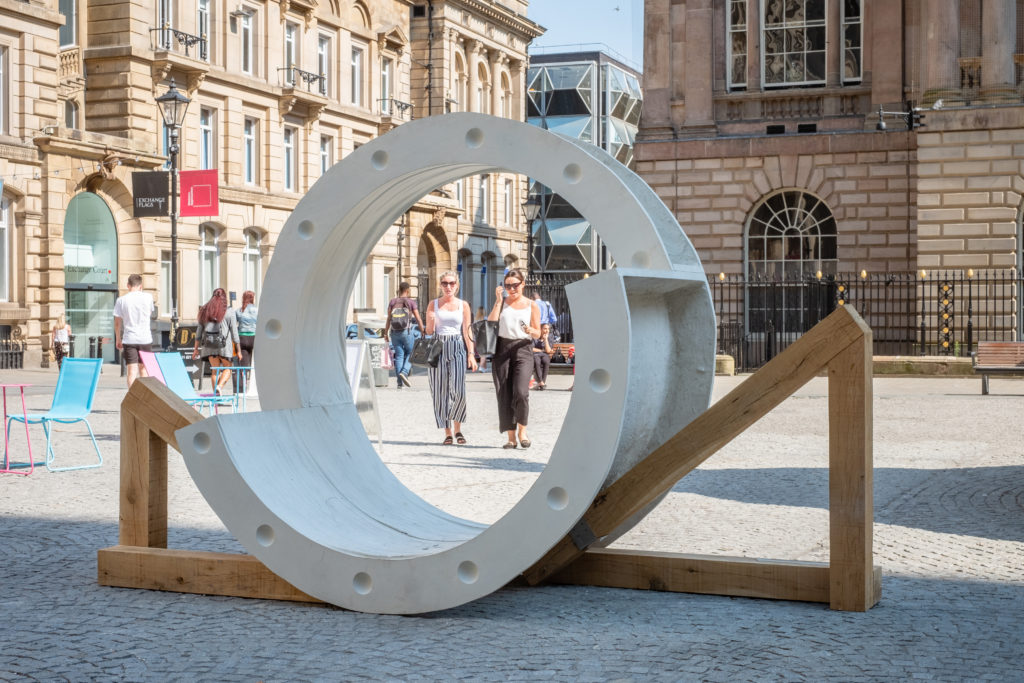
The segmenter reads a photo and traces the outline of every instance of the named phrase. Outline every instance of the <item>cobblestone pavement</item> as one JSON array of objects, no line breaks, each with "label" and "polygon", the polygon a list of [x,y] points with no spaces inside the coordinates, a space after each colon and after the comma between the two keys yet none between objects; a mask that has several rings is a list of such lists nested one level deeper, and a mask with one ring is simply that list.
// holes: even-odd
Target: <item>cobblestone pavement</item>
[{"label": "cobblestone pavement", "polygon": [[[351,680],[842,680],[1024,680],[1024,380],[994,379],[992,396],[980,396],[978,379],[875,379],[875,560],[884,570],[882,603],[865,614],[832,612],[824,605],[722,597],[561,586],[506,589],[462,607],[416,617],[366,615],[323,606],[110,588],[96,584],[96,550],[117,543],[119,405],[124,383],[109,367],[103,376],[92,423],[107,461],[102,468],[57,474],[38,469],[30,478],[0,473],[0,639],[0,680],[203,680],[230,681]],[[811,560],[828,558],[826,380],[816,379],[676,486],[656,510],[617,544],[623,547]],[[382,457],[409,486],[446,510],[486,522],[498,518],[532,482],[545,463],[570,397],[570,376],[551,377],[551,390],[532,393],[531,450],[502,451],[488,374],[473,375],[466,447],[444,447],[433,425],[425,377],[415,374],[411,390],[379,389],[386,430]],[[197,492],[179,458],[171,456],[169,546],[213,550],[240,550]],[[29,409],[47,408],[56,374],[42,371],[2,371],[0,381],[30,381]],[[77,427],[60,427],[55,437],[61,462],[86,461],[89,443]],[[720,378],[714,396],[722,396],[743,378]],[[13,429],[12,449],[24,457],[24,432]],[[41,431],[34,426],[31,438],[38,457],[44,448]]]}]

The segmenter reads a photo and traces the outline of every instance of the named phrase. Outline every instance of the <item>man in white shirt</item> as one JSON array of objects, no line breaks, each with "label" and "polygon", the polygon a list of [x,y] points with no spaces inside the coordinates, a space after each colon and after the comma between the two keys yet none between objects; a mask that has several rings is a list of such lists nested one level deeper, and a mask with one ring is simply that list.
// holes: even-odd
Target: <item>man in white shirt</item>
[{"label": "man in white shirt", "polygon": [[147,376],[145,369],[140,363],[139,351],[151,351],[152,337],[150,323],[155,307],[152,295],[142,290],[142,277],[137,274],[131,274],[127,281],[129,292],[116,300],[113,310],[116,348],[121,351],[125,359],[127,371],[127,383],[129,388],[138,376]]}]

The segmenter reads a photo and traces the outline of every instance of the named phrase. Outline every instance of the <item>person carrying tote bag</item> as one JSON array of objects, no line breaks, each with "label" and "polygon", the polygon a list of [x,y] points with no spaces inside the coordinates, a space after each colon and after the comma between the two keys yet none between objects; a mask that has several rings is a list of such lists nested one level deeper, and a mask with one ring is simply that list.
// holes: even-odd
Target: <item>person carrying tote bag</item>
[{"label": "person carrying tote bag", "polygon": [[433,342],[438,349],[438,361],[435,368],[428,365],[428,378],[437,426],[445,431],[444,445],[465,444],[466,440],[461,431],[461,427],[466,418],[467,406],[465,381],[467,368],[472,371],[476,370],[475,349],[469,327],[471,319],[469,304],[455,296],[459,287],[458,274],[448,271],[441,274],[439,282],[442,295],[430,303],[427,309],[425,331],[427,335],[434,335]]},{"label": "person carrying tote bag", "polygon": [[[498,322],[498,342],[492,365],[493,378],[498,406],[499,430],[507,434],[507,442],[502,448],[512,449],[517,447],[516,438],[522,448],[529,448],[531,443],[526,434],[529,411],[529,385],[534,367],[532,341],[540,337],[540,311],[537,303],[523,296],[524,275],[520,269],[510,269],[504,276],[503,285],[496,290],[496,301],[487,320]],[[503,303],[503,293],[508,293]]]}]

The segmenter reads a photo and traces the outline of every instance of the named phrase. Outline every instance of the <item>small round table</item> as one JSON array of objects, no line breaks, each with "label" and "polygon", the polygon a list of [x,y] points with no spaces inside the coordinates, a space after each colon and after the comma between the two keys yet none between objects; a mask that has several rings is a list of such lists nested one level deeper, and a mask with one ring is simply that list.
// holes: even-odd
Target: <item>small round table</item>
[{"label": "small round table", "polygon": [[[0,389],[2,389],[3,399],[3,410],[4,420],[3,425],[5,437],[4,460],[4,467],[0,469],[0,473],[15,473],[27,476],[34,471],[34,461],[32,457],[28,425],[27,412],[25,405],[24,393],[25,387],[32,386],[32,384],[17,383],[0,383]],[[18,388],[20,391],[22,408],[24,420],[29,459],[28,467],[28,471],[18,471],[25,466],[24,464],[18,465],[19,470],[11,466],[9,459],[9,444],[8,413],[6,397],[6,392],[7,388]]]}]

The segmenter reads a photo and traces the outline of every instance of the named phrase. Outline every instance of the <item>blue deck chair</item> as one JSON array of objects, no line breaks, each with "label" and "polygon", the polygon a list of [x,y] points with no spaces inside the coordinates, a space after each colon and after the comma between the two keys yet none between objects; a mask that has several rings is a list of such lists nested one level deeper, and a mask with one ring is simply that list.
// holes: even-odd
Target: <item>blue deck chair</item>
[{"label": "blue deck chair", "polygon": [[235,395],[200,394],[196,392],[181,355],[173,352],[155,354],[156,359],[162,373],[164,382],[168,388],[189,404],[201,411],[204,407],[212,414],[219,406],[230,406],[235,413],[237,399]]},{"label": "blue deck chair", "polygon": [[[102,466],[103,460],[90,424],[87,418],[92,408],[100,375],[102,359],[65,358],[60,371],[50,410],[43,414],[9,415],[6,427],[9,436],[12,421],[41,424],[47,439],[45,466],[51,472],[92,468]],[[62,467],[53,467],[54,453],[52,446],[52,423],[71,424],[79,421],[84,422],[87,428],[98,458],[97,464]]]}]

